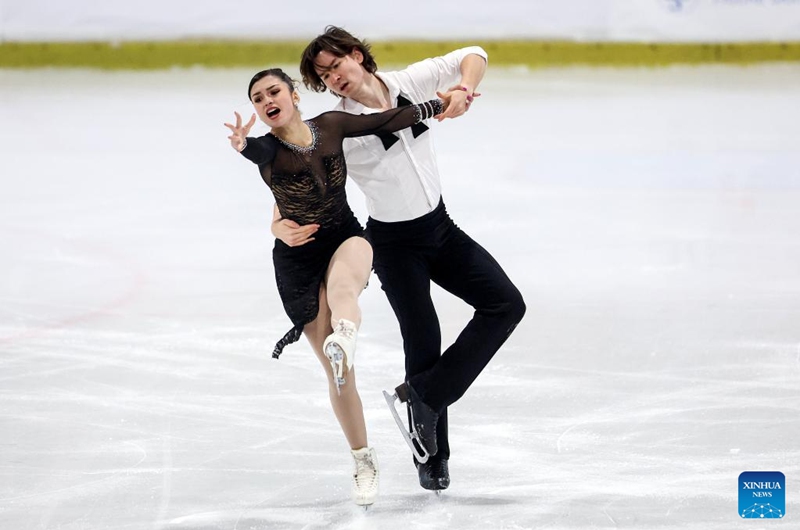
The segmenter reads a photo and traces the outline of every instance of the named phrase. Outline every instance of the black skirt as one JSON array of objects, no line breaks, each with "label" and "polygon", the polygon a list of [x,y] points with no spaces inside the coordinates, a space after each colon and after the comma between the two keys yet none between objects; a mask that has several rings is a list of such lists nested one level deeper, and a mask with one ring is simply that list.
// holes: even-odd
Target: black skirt
[{"label": "black skirt", "polygon": [[344,221],[333,228],[326,229],[322,226],[314,235],[315,240],[297,247],[291,247],[276,239],[273,251],[273,260],[277,287],[286,313],[294,326],[275,346],[272,356],[277,359],[285,346],[299,340],[305,325],[311,322],[317,317],[319,310],[319,292],[332,256],[343,242],[354,236],[364,237],[364,229],[352,213]]}]

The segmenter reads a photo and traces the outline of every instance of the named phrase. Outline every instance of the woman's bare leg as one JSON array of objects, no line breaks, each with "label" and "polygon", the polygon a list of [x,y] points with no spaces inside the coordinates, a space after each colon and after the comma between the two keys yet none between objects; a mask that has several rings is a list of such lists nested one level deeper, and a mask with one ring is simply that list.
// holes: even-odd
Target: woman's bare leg
[{"label": "woman's bare leg", "polygon": [[332,368],[330,362],[323,352],[323,343],[326,337],[332,333],[331,315],[326,288],[323,284],[320,290],[320,297],[319,312],[316,319],[304,327],[304,332],[326,374],[330,401],[335,415],[351,449],[359,449],[368,446],[366,428],[361,400],[357,390],[354,366],[348,373],[347,383],[340,387],[338,393],[334,381]]},{"label": "woman's bare leg", "polygon": [[361,313],[358,303],[358,298],[363,291],[369,278],[372,264],[372,249],[369,243],[363,237],[351,237],[340,245],[332,257],[326,275],[327,301],[331,312],[330,319],[333,328],[340,319],[346,319],[354,323],[358,329],[361,323]]}]

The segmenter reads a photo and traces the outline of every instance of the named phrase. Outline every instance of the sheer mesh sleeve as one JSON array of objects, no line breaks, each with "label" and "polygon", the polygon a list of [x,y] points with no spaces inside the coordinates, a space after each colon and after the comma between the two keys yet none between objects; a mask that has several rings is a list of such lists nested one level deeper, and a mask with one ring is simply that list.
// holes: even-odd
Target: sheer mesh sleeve
[{"label": "sheer mesh sleeve", "polygon": [[269,163],[274,159],[277,151],[278,142],[273,135],[269,134],[258,138],[250,137],[246,137],[246,146],[240,153],[253,163],[261,165]]},{"label": "sheer mesh sleeve", "polygon": [[363,115],[356,115],[343,112],[329,112],[327,118],[338,126],[343,137],[356,137],[382,133],[388,133],[395,132],[408,127],[439,114],[444,110],[443,102],[439,99],[434,99],[423,103],[400,107],[379,113]]}]

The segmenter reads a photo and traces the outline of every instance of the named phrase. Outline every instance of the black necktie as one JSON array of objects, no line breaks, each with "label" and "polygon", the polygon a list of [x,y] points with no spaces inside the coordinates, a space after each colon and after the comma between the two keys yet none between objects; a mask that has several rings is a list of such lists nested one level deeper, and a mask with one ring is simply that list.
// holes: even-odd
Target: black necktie
[{"label": "black necktie", "polygon": [[[396,143],[399,139],[394,133],[377,133],[376,134],[382,142],[385,149],[388,151],[390,147]],[[414,138],[418,137],[430,128],[422,122],[420,122],[411,126],[412,133]],[[397,107],[399,107],[411,105],[411,102],[402,95],[398,95],[397,100]]]}]

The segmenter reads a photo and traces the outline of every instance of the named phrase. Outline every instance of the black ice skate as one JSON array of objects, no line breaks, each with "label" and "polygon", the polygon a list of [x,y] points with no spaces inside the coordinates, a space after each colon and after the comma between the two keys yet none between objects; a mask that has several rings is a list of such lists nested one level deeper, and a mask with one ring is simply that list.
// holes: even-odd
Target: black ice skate
[{"label": "black ice skate", "polygon": [[[432,409],[421,400],[410,384],[404,383],[396,388],[393,396],[383,390],[384,396],[397,425],[418,462],[423,463],[427,462],[429,458],[437,453],[436,426],[440,415]],[[406,428],[395,406],[395,400],[408,405],[411,415],[412,428],[410,432]]]},{"label": "black ice skate", "polygon": [[425,463],[416,462],[420,486],[425,489],[434,491],[438,494],[449,487],[450,481],[448,459],[444,458],[433,458]]}]

